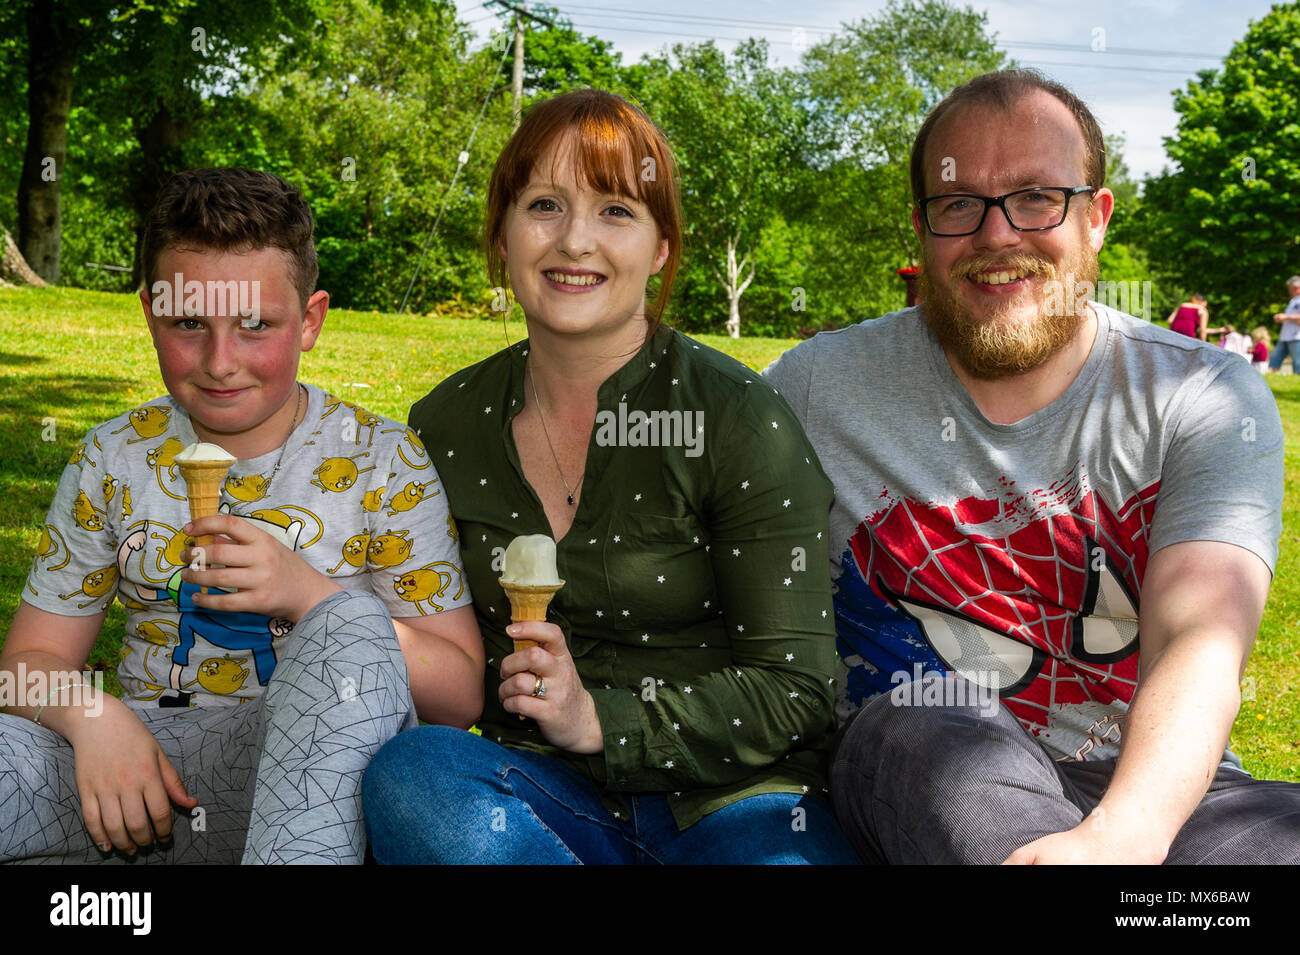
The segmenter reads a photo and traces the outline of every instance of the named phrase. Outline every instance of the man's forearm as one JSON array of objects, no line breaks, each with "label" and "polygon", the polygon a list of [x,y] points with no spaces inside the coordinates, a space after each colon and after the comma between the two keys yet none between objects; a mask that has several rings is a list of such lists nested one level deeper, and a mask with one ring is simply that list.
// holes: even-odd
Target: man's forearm
[{"label": "man's forearm", "polygon": [[1218,767],[1240,704],[1239,676],[1244,663],[1240,643],[1229,630],[1217,631],[1208,625],[1201,631],[1181,636],[1169,645],[1142,677],[1135,700],[1126,719],[1120,755],[1113,779],[1092,820],[1092,825],[1111,834],[1122,833],[1126,843],[1132,846],[1136,861],[1162,862],[1175,836],[1202,799]]}]

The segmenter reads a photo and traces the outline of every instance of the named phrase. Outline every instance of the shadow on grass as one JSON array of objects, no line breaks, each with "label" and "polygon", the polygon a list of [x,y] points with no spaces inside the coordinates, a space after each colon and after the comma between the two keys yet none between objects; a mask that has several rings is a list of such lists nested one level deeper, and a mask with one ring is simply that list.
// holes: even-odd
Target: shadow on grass
[{"label": "shadow on grass", "polygon": [[13,366],[43,363],[50,361],[49,356],[20,354],[5,352],[0,352],[0,365],[9,365]]}]

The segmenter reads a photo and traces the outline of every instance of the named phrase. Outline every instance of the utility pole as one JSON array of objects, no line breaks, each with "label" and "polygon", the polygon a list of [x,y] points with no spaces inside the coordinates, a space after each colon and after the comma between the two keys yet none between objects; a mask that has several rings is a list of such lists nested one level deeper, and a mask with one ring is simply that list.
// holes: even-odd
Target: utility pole
[{"label": "utility pole", "polygon": [[554,27],[556,23],[545,18],[537,16],[527,11],[522,5],[499,0],[487,0],[514,13],[514,58],[512,80],[513,106],[513,128],[516,129],[520,126],[523,79],[524,49],[524,39],[523,18],[527,18],[547,27]]}]

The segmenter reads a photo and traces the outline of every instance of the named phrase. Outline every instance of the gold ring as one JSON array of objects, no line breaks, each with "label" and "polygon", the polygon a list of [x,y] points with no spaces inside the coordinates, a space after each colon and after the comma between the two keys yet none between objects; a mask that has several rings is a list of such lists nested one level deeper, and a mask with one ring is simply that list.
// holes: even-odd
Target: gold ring
[{"label": "gold ring", "polygon": [[531,695],[531,696],[537,698],[546,698],[547,690],[543,678],[539,675],[536,679]]}]

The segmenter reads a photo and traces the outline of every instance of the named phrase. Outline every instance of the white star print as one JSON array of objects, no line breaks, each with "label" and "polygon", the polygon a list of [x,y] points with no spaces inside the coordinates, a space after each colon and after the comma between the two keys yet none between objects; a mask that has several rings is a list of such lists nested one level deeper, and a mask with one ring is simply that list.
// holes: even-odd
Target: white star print
[{"label": "white star print", "polygon": [[640,501],[642,496],[639,492],[634,497],[634,501]]},{"label": "white star print", "polygon": [[787,695],[792,699],[798,698],[799,695],[797,691],[792,691]]},{"label": "white star print", "polygon": [[817,534],[817,539],[821,541],[822,535],[823,534],[819,531]]},{"label": "white star print", "polygon": [[597,618],[603,617],[603,611],[597,609],[596,614]]},{"label": "white star print", "polygon": [[687,694],[689,694],[693,692],[692,688],[688,685],[683,688],[683,692]]},{"label": "white star print", "polygon": [[674,377],[671,381],[671,385],[675,385],[679,383],[679,379],[675,378]]},{"label": "white star print", "polygon": [[738,624],[737,627],[737,632],[744,632],[744,628],[743,624]]},{"label": "white star print", "polygon": [[664,583],[666,578],[662,575],[658,575],[657,580],[658,583]]},{"label": "white star print", "polygon": [[627,737],[621,737],[619,740],[619,745],[626,745],[627,741]]},{"label": "white star print", "polygon": [[669,760],[664,763],[664,768],[668,769],[672,769],[674,765],[674,761]]},{"label": "white star print", "polygon": [[481,542],[486,542],[486,535],[482,535],[481,540],[483,541]]},{"label": "white star print", "polygon": [[806,785],[801,786],[803,792],[806,793],[809,791],[809,787]]},{"label": "white star print", "polygon": [[706,609],[710,607],[711,601],[705,601],[703,605]]},{"label": "white star print", "polygon": [[649,638],[649,634],[643,634],[641,638],[643,642],[648,642]]},{"label": "white star print", "polygon": [[746,479],[746,481],[742,482],[741,487],[743,489],[747,489],[749,485],[749,483]]},{"label": "white star print", "polygon": [[800,738],[798,734],[795,734],[791,739],[792,742],[797,742]]},{"label": "white star print", "polygon": [[480,479],[480,486],[484,486],[488,483],[486,477],[484,477]]},{"label": "white star print", "polygon": [[789,507],[791,503],[791,499],[784,499],[783,502],[783,507]]},{"label": "white star print", "polygon": [[621,541],[620,535],[614,535],[613,540],[613,542],[618,543]]},{"label": "white star print", "polygon": [[740,550],[737,548],[733,548],[733,556],[740,556]]},{"label": "white star print", "polygon": [[680,729],[680,724],[674,721],[673,726],[674,731],[679,731]]},{"label": "white star print", "polygon": [[779,429],[779,426],[777,422],[773,421],[774,422],[771,422],[773,429]]},{"label": "white star print", "polygon": [[597,541],[597,539],[593,538],[589,540],[589,545],[591,544],[595,544]]},{"label": "white star print", "polygon": [[491,411],[491,406],[487,406],[484,410],[484,414],[489,414]]},{"label": "white star print", "polygon": [[693,543],[695,544],[699,544],[699,540],[698,536],[694,536],[693,539]]},{"label": "white star print", "polygon": [[662,678],[658,678],[656,682],[657,687],[658,686],[662,686],[664,685],[664,681]]},{"label": "white star print", "polygon": [[467,382],[461,382],[458,387],[461,388],[465,387],[465,386]]},{"label": "white star print", "polygon": [[454,457],[454,450],[449,450],[447,453],[447,457],[449,458]]},{"label": "white star print", "polygon": [[793,661],[794,657],[793,653],[786,653],[785,658],[787,662]]},{"label": "white star print", "polygon": [[622,615],[626,617],[630,615],[630,611],[627,609],[625,609],[621,611]]},{"label": "white star print", "polygon": [[656,363],[652,361],[652,362],[649,363],[649,367],[652,369],[656,367]]},{"label": "white star print", "polygon": [[512,519],[517,519],[519,515],[518,514],[518,513],[513,511],[511,515]]},{"label": "white star print", "polygon": [[825,618],[827,615],[827,611],[822,609],[821,614],[822,618]]},{"label": "white star print", "polygon": [[783,583],[786,586],[790,586],[792,582],[792,578],[786,577],[788,578],[784,578]]}]

